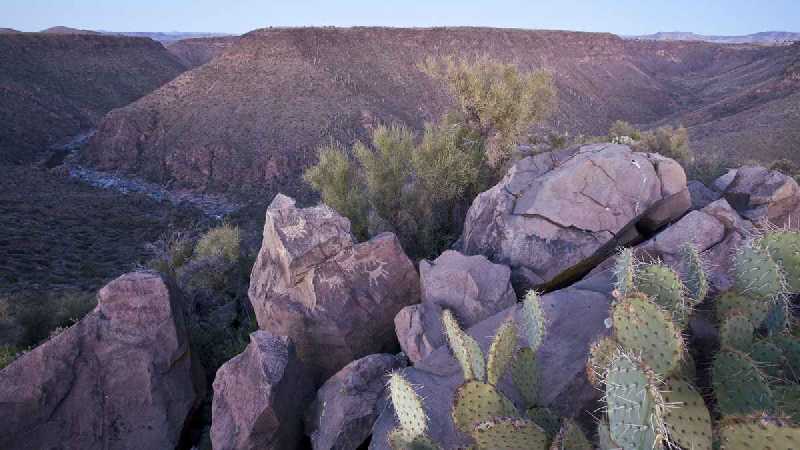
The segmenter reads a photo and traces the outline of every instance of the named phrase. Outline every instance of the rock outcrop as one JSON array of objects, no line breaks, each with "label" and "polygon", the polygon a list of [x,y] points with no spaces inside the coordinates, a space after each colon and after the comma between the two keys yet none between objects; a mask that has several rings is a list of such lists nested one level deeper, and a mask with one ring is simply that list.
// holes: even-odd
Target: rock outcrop
[{"label": "rock outcrop", "polygon": [[250,343],[243,353],[230,360],[219,369],[213,385],[211,440],[215,450],[290,450],[298,447],[302,434],[302,415],[304,407],[310,402],[313,395],[311,381],[302,364],[297,357],[294,346],[289,338],[274,336],[264,330],[250,334]]},{"label": "rock outcrop", "polygon": [[692,209],[695,210],[701,209],[705,207],[709,204],[721,198],[721,193],[709,188],[701,182],[696,180],[692,180],[687,183],[687,186],[691,195]]},{"label": "rock outcrop", "polygon": [[97,308],[79,322],[22,356],[0,372],[0,449],[49,449],[53,448],[96,449],[171,449],[176,447],[185,423],[203,395],[202,377],[194,366],[180,303],[159,275],[147,271],[122,275],[99,291]]},{"label": "rock outcrop", "polygon": [[404,358],[388,354],[377,354],[365,357],[350,363],[332,377],[319,389],[315,400],[308,412],[306,420],[306,431],[310,437],[314,450],[346,450],[359,448],[367,439],[371,433],[372,427],[379,413],[378,405],[386,401],[386,385],[389,373],[406,365]]},{"label": "rock outcrop", "polygon": [[324,205],[302,209],[296,207],[292,199],[278,194],[267,210],[262,247],[252,271],[249,294],[260,328],[276,335],[287,335],[295,342],[299,358],[308,366],[316,381],[320,383],[354,360],[370,354],[395,351],[397,347],[393,324],[394,317],[403,307],[420,302],[418,276],[413,264],[404,253],[395,235],[386,232],[364,243],[354,244],[348,221]]},{"label": "rock outcrop", "polygon": [[794,179],[777,171],[771,171],[763,167],[751,166],[746,166],[730,172],[719,179],[715,184],[723,188],[723,196],[743,217],[754,222],[767,221],[779,226],[800,223],[800,188]]},{"label": "rock outcrop", "polygon": [[[589,346],[597,337],[607,332],[604,322],[608,315],[613,281],[608,274],[601,274],[568,287],[542,296],[541,305],[546,318],[547,334],[537,356],[540,369],[541,403],[562,415],[572,417],[586,415],[595,409],[600,392],[588,383],[585,369]],[[455,430],[451,416],[451,409],[454,391],[463,381],[461,370],[447,346],[442,346],[415,366],[403,370],[405,377],[417,388],[429,418],[429,436],[446,449],[465,447],[469,442]],[[484,352],[488,351],[489,343],[497,328],[507,319],[519,315],[520,306],[515,305],[475,325],[466,331],[478,341]],[[388,450],[387,435],[396,425],[395,414],[390,404],[381,414],[374,427],[370,449]],[[500,382],[500,389],[520,405],[521,399],[507,376]]]},{"label": "rock outcrop", "polygon": [[494,262],[509,265],[512,269],[514,282],[519,291],[532,287],[553,288],[578,279],[619,246],[628,244],[640,238],[637,228],[650,232],[679,217],[690,208],[691,202],[684,171],[676,161],[656,155],[633,152],[628,146],[614,144],[597,144],[525,158],[517,163],[500,183],[477,196],[468,212],[461,241],[464,254],[484,254]]},{"label": "rock outcrop", "polygon": [[441,313],[445,308],[452,311],[462,326],[469,327],[513,305],[518,300],[510,282],[511,270],[506,266],[492,263],[482,255],[466,256],[458,252],[450,250],[445,252],[432,262],[424,260],[420,262],[420,278],[422,303],[404,308],[394,319],[395,327],[401,347],[410,360],[415,363],[423,359],[433,351],[445,343],[445,339],[441,323]]}]

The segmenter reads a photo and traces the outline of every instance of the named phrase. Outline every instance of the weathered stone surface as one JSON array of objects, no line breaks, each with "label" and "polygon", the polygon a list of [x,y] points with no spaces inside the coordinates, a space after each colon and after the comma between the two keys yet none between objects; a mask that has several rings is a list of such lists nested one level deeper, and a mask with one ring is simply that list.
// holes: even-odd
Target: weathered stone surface
[{"label": "weathered stone surface", "polygon": [[638,225],[645,229],[656,229],[681,216],[691,206],[684,171],[675,161],[657,155],[633,152],[628,146],[614,144],[597,144],[526,158],[517,163],[500,183],[477,197],[468,212],[461,241],[464,254],[483,254],[494,262],[510,265],[518,291],[531,287],[553,287],[572,280],[589,270],[617,247],[629,243],[628,239],[637,236],[629,230]]},{"label": "weathered stone surface", "polygon": [[794,179],[777,171],[771,171],[765,168],[748,166],[737,169],[731,182],[725,187],[723,194],[725,198],[735,210],[745,218],[755,222],[766,220],[776,225],[781,226],[789,224],[797,225],[800,220],[800,188]]},{"label": "weathered stone surface", "polygon": [[350,363],[327,381],[318,391],[315,401],[309,409],[306,419],[306,432],[311,438],[312,445],[315,450],[347,450],[359,448],[371,434],[372,427],[380,411],[377,409],[379,401],[386,395],[385,391],[389,373],[406,365],[405,359],[391,354],[378,354],[365,357]]},{"label": "weathered stone surface", "polygon": [[[537,356],[541,370],[540,396],[542,405],[549,406],[562,415],[574,417],[586,414],[596,408],[600,392],[590,385],[586,377],[585,367],[590,344],[599,336],[608,332],[604,324],[608,314],[611,299],[612,281],[608,274],[601,275],[582,281],[568,288],[547,294],[542,297],[542,307],[546,317],[548,332]],[[429,435],[446,449],[462,448],[468,444],[468,438],[456,432],[450,415],[454,391],[464,381],[460,369],[447,346],[442,346],[413,367],[403,369],[404,374],[418,390],[429,418]],[[497,328],[508,318],[518,316],[520,307],[516,305],[472,326],[468,331],[479,343],[484,352],[488,351],[489,344]],[[392,407],[389,403],[375,423],[370,449],[388,449],[387,435],[396,425],[396,419]],[[521,400],[507,374],[500,384],[500,389],[520,406]]]},{"label": "weathered stone surface", "polygon": [[467,256],[449,249],[432,262],[424,260],[420,262],[420,276],[422,303],[404,308],[395,318],[395,328],[401,347],[412,362],[418,362],[445,342],[441,321],[442,310],[447,309],[452,311],[463,327],[468,327],[513,305],[518,300],[510,282],[511,270],[506,266],[492,263],[482,255]]},{"label": "weathered stone surface", "polygon": [[731,183],[735,177],[737,170],[735,169],[729,169],[726,173],[718,178],[713,182],[711,188],[720,193],[724,192]]},{"label": "weathered stone surface", "polygon": [[721,193],[708,188],[701,181],[693,180],[686,183],[691,197],[692,209],[697,210],[704,208],[709,204],[717,200],[721,197]]},{"label": "weathered stone surface", "polygon": [[176,447],[185,423],[203,394],[202,378],[191,357],[180,299],[176,298],[160,276],[149,272],[135,272],[117,278],[99,291],[97,307],[80,321],[21,357],[0,372],[0,449],[170,449]]},{"label": "weathered stone surface", "polygon": [[392,319],[402,308],[419,302],[419,287],[418,276],[413,264],[404,253],[395,235],[386,232],[367,242],[354,245],[348,221],[326,206],[300,209],[287,197],[279,195],[267,210],[262,247],[252,271],[249,294],[260,328],[277,335],[289,336],[296,345],[299,358],[305,363],[317,383],[321,383],[351,361],[370,354],[398,350]]},{"label": "weathered stone surface", "polygon": [[250,334],[250,342],[245,351],[220,367],[213,385],[211,440],[214,450],[290,450],[298,447],[302,434],[302,416],[304,408],[311,400],[313,393],[311,381],[297,357],[294,346],[289,338],[274,336],[264,330]]}]

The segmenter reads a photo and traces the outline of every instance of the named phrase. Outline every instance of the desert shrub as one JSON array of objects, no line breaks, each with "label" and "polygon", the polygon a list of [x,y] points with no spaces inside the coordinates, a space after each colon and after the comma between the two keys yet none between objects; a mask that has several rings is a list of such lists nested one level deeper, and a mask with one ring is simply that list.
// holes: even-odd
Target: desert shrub
[{"label": "desert shrub", "polygon": [[35,346],[50,337],[54,330],[71,326],[82,318],[96,306],[96,298],[94,294],[79,292],[63,293],[59,295],[33,293],[15,298],[13,304],[11,315],[12,320],[21,328],[21,334],[17,346],[24,348]]},{"label": "desert shrub", "polygon": [[233,263],[237,261],[240,255],[240,246],[241,238],[239,228],[227,223],[225,223],[220,226],[208,230],[199,240],[195,246],[192,258],[195,259],[204,258],[219,257],[228,262]]},{"label": "desert shrub", "polygon": [[367,237],[367,202],[361,189],[360,173],[344,148],[335,144],[329,144],[320,148],[318,163],[307,170],[304,175],[306,182],[316,191],[320,193],[323,202],[351,220],[351,229],[358,238],[363,239]]},{"label": "desert shrub", "polygon": [[637,148],[643,151],[654,153],[658,153],[662,155],[676,160],[685,166],[689,165],[693,161],[693,156],[689,145],[688,130],[684,127],[674,128],[670,126],[663,126],[651,131],[643,133]]},{"label": "desert shrub", "polygon": [[9,345],[0,345],[0,370],[4,368],[14,361],[17,357],[20,352],[16,347]]},{"label": "desert shrub", "polygon": [[164,274],[173,276],[178,269],[188,262],[192,255],[193,251],[193,242],[187,236],[185,232],[177,231],[164,236],[154,243],[148,245],[149,250],[152,252],[153,256],[146,267]]},{"label": "desert shrub", "polygon": [[783,158],[774,161],[770,164],[769,169],[780,172],[784,174],[792,177],[800,183],[800,167],[798,164],[791,160]]},{"label": "desert shrub", "polygon": [[689,180],[697,180],[709,186],[718,178],[727,172],[727,167],[719,157],[714,155],[705,155],[702,157],[696,158],[689,164],[685,166],[686,173]]},{"label": "desert shrub", "polygon": [[213,380],[213,375],[220,366],[243,351],[249,343],[249,334],[257,330],[256,320],[249,319],[223,325],[199,321],[193,322],[190,327],[190,339],[193,351],[197,354],[203,367],[210,369],[208,375]]},{"label": "desert shrub", "polygon": [[456,103],[463,119],[464,126],[478,134],[484,142],[488,165],[501,171],[512,155],[522,135],[531,124],[544,120],[553,109],[556,97],[552,75],[542,70],[523,72],[514,64],[498,62],[486,56],[479,57],[457,59],[453,57],[427,60],[421,67],[425,73],[437,80],[443,81]]},{"label": "desert shrub", "polygon": [[609,129],[608,137],[609,141],[614,142],[626,137],[634,141],[639,141],[641,138],[641,132],[626,121],[616,120]]}]

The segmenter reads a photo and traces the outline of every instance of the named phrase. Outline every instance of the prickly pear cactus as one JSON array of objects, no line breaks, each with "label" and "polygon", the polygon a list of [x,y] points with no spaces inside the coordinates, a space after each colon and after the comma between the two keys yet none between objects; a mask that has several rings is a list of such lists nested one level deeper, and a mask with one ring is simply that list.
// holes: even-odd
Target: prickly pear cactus
[{"label": "prickly pear cactus", "polygon": [[796,384],[789,384],[787,385],[783,385],[775,386],[773,390],[778,408],[782,415],[786,416],[796,424],[800,423],[800,385]]},{"label": "prickly pear cactus", "polygon": [[644,296],[630,296],[615,304],[612,313],[615,338],[628,353],[640,356],[645,365],[661,377],[665,377],[671,374],[678,366],[684,350],[683,341],[679,331],[668,315]]},{"label": "prickly pear cactus", "polygon": [[518,325],[519,331],[526,341],[531,349],[536,352],[542,343],[545,333],[545,318],[540,306],[540,298],[536,291],[532,290],[526,294],[519,316],[519,321]]},{"label": "prickly pear cactus", "polygon": [[391,431],[388,436],[388,440],[390,447],[394,450],[440,450],[439,446],[426,436],[416,436],[407,434],[407,432],[399,428],[398,428]]},{"label": "prickly pear cactus", "polygon": [[517,335],[516,328],[513,321],[507,321],[500,327],[491,344],[489,352],[487,368],[487,380],[489,384],[496,386],[508,367],[511,363],[515,352],[517,341]]},{"label": "prickly pear cactus", "polygon": [[615,261],[614,269],[615,281],[615,296],[618,298],[624,298],[635,291],[634,280],[638,264],[631,248],[623,248],[618,251]]},{"label": "prickly pear cactus", "polygon": [[784,358],[784,373],[787,379],[796,383],[800,383],[800,338],[786,335],[770,337],[770,341],[772,342],[780,348]]},{"label": "prickly pear cactus", "polygon": [[773,396],[766,377],[749,356],[743,353],[733,350],[723,350],[717,354],[714,360],[712,370],[712,382],[714,394],[717,401],[717,408],[721,414],[725,416],[746,415],[761,411],[771,411],[775,407]]},{"label": "prickly pear cactus", "polygon": [[752,243],[743,245],[736,254],[734,262],[735,278],[735,285],[737,291],[749,297],[759,299],[771,299],[780,297],[786,290],[784,277],[780,267],[773,259],[768,252],[758,247]]},{"label": "prickly pear cactus", "polygon": [[550,447],[550,450],[593,450],[593,447],[579,426],[572,419],[565,419],[559,431],[555,437]]},{"label": "prickly pear cactus", "polygon": [[443,327],[450,347],[455,357],[462,369],[464,380],[470,380],[474,379],[483,381],[485,378],[485,363],[483,354],[479,346],[475,340],[460,328],[455,318],[449,310],[444,310],[442,317]]},{"label": "prickly pear cactus", "polygon": [[685,295],[685,288],[677,273],[670,268],[660,264],[648,264],[636,273],[636,286],[638,291],[646,295],[664,310],[670,312],[674,321],[682,328],[686,326],[693,307]]},{"label": "prickly pear cactus", "polygon": [[779,379],[784,378],[783,370],[786,363],[784,358],[782,349],[769,339],[764,339],[754,342],[750,351],[750,356],[756,364],[767,376]]},{"label": "prickly pear cactus", "polygon": [[389,383],[389,388],[391,399],[401,428],[407,435],[414,436],[423,436],[427,431],[427,416],[424,410],[422,402],[409,382],[399,372],[395,372],[390,376]]},{"label": "prickly pear cactus", "polygon": [[753,337],[755,329],[751,321],[746,315],[739,311],[732,311],[720,325],[720,340],[722,347],[741,351],[747,353],[751,350],[753,343]]},{"label": "prickly pear cactus", "polygon": [[553,436],[560,431],[561,423],[561,419],[548,408],[538,407],[527,409],[526,416],[543,429],[549,436]]},{"label": "prickly pear cactus", "polygon": [[800,292],[800,232],[794,231],[775,231],[767,233],[760,241],[759,245],[766,250],[769,254],[781,267],[786,275],[787,285],[790,291],[794,293]]},{"label": "prickly pear cactus", "polygon": [[618,343],[611,337],[602,337],[594,342],[590,347],[588,360],[586,370],[588,379],[593,386],[598,387],[602,384],[602,376],[606,371],[618,351]]},{"label": "prickly pear cactus", "polygon": [[661,393],[666,406],[664,410],[664,423],[668,431],[669,439],[685,449],[712,450],[712,427],[710,413],[702,398],[688,382],[675,378],[669,378],[666,383],[666,389]]},{"label": "prickly pear cactus", "polygon": [[733,290],[724,293],[715,300],[716,314],[717,319],[722,322],[729,313],[736,310],[744,312],[755,326],[758,328],[767,317],[775,300],[768,298],[749,298]]},{"label": "prickly pear cactus", "polygon": [[660,395],[655,387],[654,376],[638,363],[623,353],[619,353],[612,362],[606,377],[606,392],[605,397],[607,414],[609,421],[611,439],[620,444],[623,449],[652,449],[660,444],[661,437],[665,435],[665,430],[661,421],[663,405]]},{"label": "prickly pear cactus", "polygon": [[513,403],[493,386],[489,384],[473,380],[466,382],[459,387],[455,394],[452,415],[453,420],[459,430],[465,433],[471,433],[474,424],[498,417],[515,417],[519,415]]},{"label": "prickly pear cactus", "polygon": [[509,450],[548,450],[549,437],[540,427],[530,420],[526,419],[509,417],[501,417],[483,421],[475,425],[472,435],[479,449],[488,450],[504,449]]},{"label": "prickly pear cactus", "polygon": [[730,418],[724,421],[719,430],[722,450],[783,450],[798,449],[800,441],[800,428],[791,426],[778,419],[764,416],[760,417],[740,418]]},{"label": "prickly pear cactus", "polygon": [[702,302],[706,298],[709,288],[709,283],[707,278],[705,264],[695,246],[688,244],[681,248],[681,264],[683,268],[683,277],[685,287],[692,304],[696,305]]},{"label": "prickly pear cactus", "polygon": [[605,419],[601,419],[598,424],[597,433],[598,446],[599,450],[616,450],[621,448],[621,446],[612,440],[611,436],[608,421]]},{"label": "prickly pear cactus", "polygon": [[789,304],[785,298],[779,298],[774,300],[768,313],[761,325],[766,329],[768,335],[779,335],[786,331],[789,326],[790,317]]},{"label": "prickly pear cactus", "polygon": [[539,380],[539,374],[537,362],[533,350],[528,347],[524,347],[518,351],[511,365],[511,373],[514,384],[525,401],[526,407],[532,407],[537,404],[538,400]]}]

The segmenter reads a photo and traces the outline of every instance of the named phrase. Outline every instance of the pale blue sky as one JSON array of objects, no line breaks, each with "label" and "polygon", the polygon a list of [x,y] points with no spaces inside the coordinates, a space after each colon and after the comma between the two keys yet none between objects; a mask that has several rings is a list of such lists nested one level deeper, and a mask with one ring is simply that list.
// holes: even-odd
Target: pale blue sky
[{"label": "pale blue sky", "polygon": [[350,25],[417,26],[466,25],[542,29],[562,29],[584,31],[606,31],[622,34],[644,34],[660,31],[691,31],[704,34],[747,34],[766,30],[800,31],[800,0],[673,0],[651,1],[616,0],[409,0],[403,1],[385,0],[109,0],[0,0],[0,27],[9,27],[27,31],[35,31],[55,25],[115,31],[199,31],[240,33],[267,26]]}]

